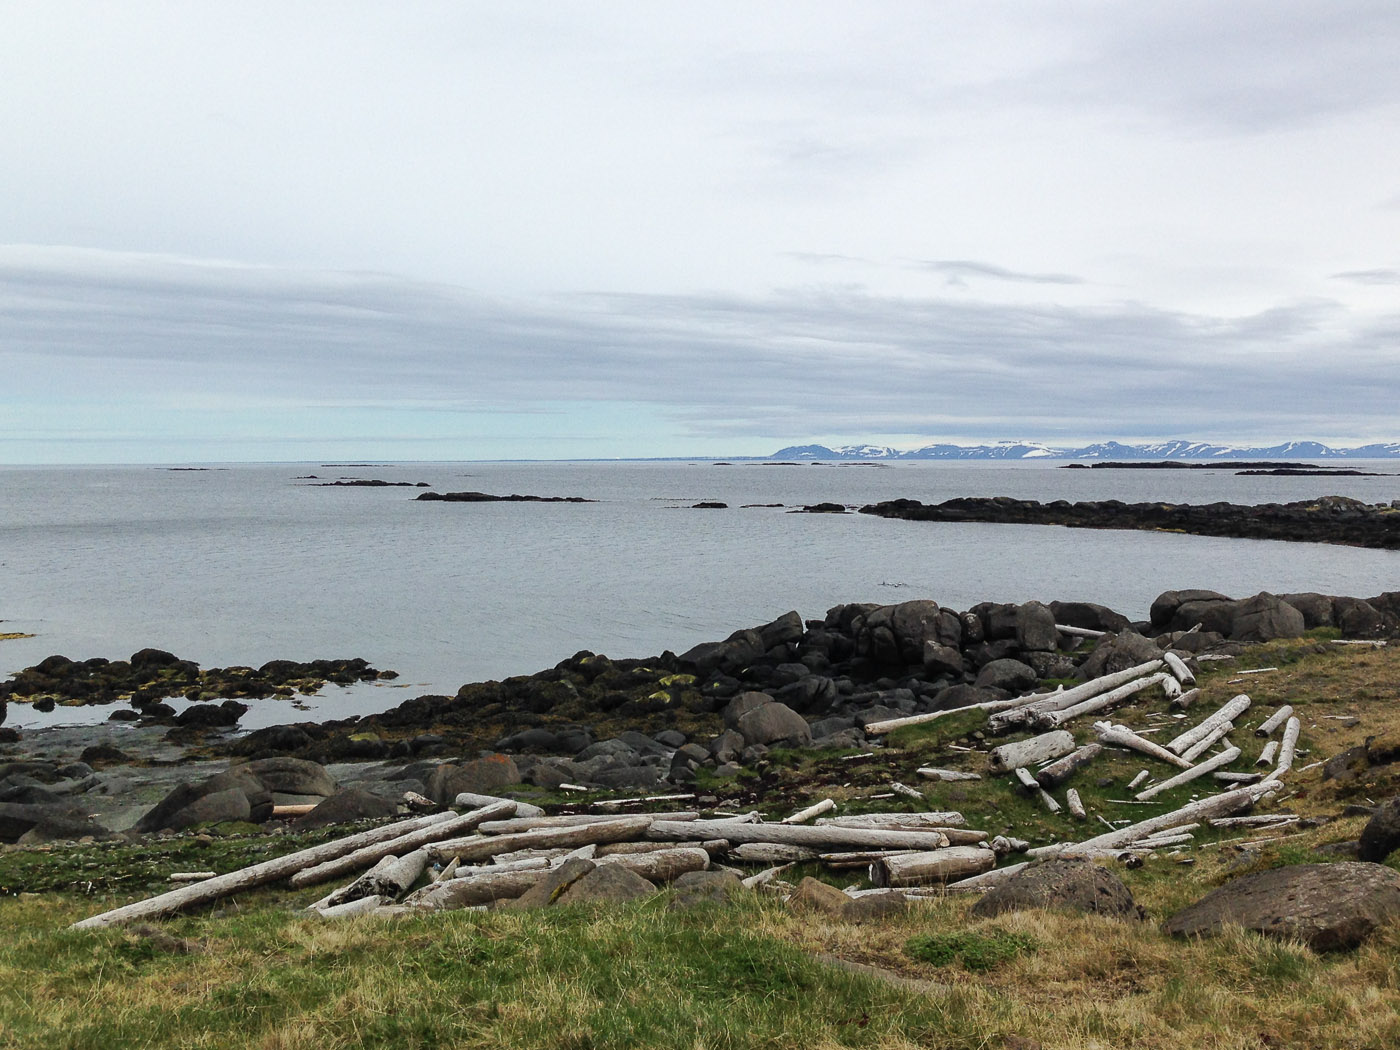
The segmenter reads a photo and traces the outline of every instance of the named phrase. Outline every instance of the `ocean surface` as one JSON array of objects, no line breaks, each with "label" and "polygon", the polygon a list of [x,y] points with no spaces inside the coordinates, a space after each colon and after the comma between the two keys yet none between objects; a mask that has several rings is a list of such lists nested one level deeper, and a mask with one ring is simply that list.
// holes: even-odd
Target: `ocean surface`
[{"label": "ocean surface", "polygon": [[[960,611],[980,601],[1086,600],[1144,619],[1152,598],[1167,588],[1208,587],[1233,595],[1309,590],[1363,596],[1400,588],[1400,553],[1326,545],[1010,525],[913,523],[872,517],[792,514],[790,508],[827,501],[854,506],[902,496],[933,502],[957,496],[1259,503],[1343,494],[1374,503],[1400,499],[1394,461],[1346,465],[1385,472],[1382,477],[1241,477],[1227,464],[1208,470],[1066,470],[1054,462],[782,465],[698,462],[454,463],[347,466],[315,464],[237,465],[205,469],[0,467],[0,632],[32,632],[34,638],[0,641],[0,677],[50,656],[123,658],[150,645],[209,666],[359,656],[402,675],[397,681],[329,689],[309,702],[314,716],[279,699],[257,702],[242,726],[374,712],[421,693],[453,693],[462,683],[540,671],[584,648],[616,657],[645,657],[723,637],[793,610],[818,619],[834,604],[930,598]],[[418,503],[415,488],[317,487],[310,474],[323,481],[352,478],[428,483],[433,490],[586,497],[597,503]],[[47,717],[12,703],[6,725],[31,726],[103,720],[111,708],[60,708]],[[700,501],[725,501],[728,510],[691,509]]]}]

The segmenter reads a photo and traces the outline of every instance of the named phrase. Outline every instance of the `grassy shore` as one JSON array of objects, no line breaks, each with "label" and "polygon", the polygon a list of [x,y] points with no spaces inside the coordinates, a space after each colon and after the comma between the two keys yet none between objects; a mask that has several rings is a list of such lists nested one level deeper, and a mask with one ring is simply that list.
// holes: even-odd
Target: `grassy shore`
[{"label": "grassy shore", "polygon": [[[635,906],[473,913],[335,923],[305,918],[300,908],[325,891],[269,888],[147,930],[69,932],[68,924],[159,885],[163,872],[198,866],[199,850],[219,870],[306,844],[300,837],[227,837],[197,846],[188,838],[139,845],[67,847],[0,853],[0,931],[0,1047],[508,1047],[531,1048],[946,1047],[1323,1048],[1400,1046],[1400,927],[1391,926],[1355,952],[1330,956],[1237,930],[1212,940],[1182,942],[1161,934],[1159,923],[1174,911],[1239,874],[1289,863],[1346,859],[1327,847],[1357,837],[1365,818],[1336,818],[1345,804],[1393,790],[1385,770],[1350,786],[1323,781],[1317,768],[1289,776],[1291,812],[1334,818],[1299,834],[1253,845],[1204,839],[1187,864],[1164,854],[1121,874],[1148,917],[1140,923],[1035,911],[972,920],[967,898],[934,899],[902,916],[863,924],[791,911],[777,899],[756,897],[724,907],[673,912],[665,894]],[[1305,765],[1367,739],[1400,732],[1400,652],[1333,647],[1318,638],[1262,648],[1206,677],[1203,711],[1247,690],[1261,710],[1290,701],[1304,718]],[[793,757],[744,779],[748,787],[780,786],[785,794],[856,792],[861,775],[838,756]],[[885,778],[977,730],[953,721],[896,740],[869,779]],[[1033,818],[998,779],[961,796],[971,823],[995,832]],[[1037,814],[1037,838],[1070,835],[1076,826]],[[1235,682],[1236,668],[1277,665],[1279,671]],[[1116,782],[1143,763],[1124,758],[1124,767],[1094,771]],[[831,964],[830,957],[880,968],[881,973],[854,973]]]}]

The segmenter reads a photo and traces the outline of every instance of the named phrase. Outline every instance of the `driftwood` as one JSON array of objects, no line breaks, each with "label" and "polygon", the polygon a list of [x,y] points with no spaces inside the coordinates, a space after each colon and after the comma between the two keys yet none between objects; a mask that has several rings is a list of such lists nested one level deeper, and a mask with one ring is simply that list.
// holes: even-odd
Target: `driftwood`
[{"label": "driftwood", "polygon": [[[627,854],[658,852],[675,847],[667,842],[637,841],[600,844],[596,846],[596,856],[604,857]],[[711,857],[730,852],[729,842],[723,840],[700,841],[698,848],[704,849]]]},{"label": "driftwood", "polygon": [[1209,821],[1211,826],[1221,828],[1244,827],[1273,827],[1296,822],[1301,819],[1297,814],[1266,814],[1216,818]]},{"label": "driftwood", "polygon": [[[569,848],[635,839],[645,834],[653,819],[647,816],[620,818],[601,818],[587,824],[540,828],[511,835],[466,837],[434,843],[431,853],[438,859],[447,860],[455,857],[464,862],[480,861],[509,851],[532,848]],[[683,821],[675,826],[687,826]],[[710,839],[718,836],[702,836]]]},{"label": "driftwood", "polygon": [[830,825],[803,826],[772,823],[753,824],[722,820],[701,820],[693,822],[677,822],[657,821],[645,832],[648,838],[661,841],[692,841],[698,839],[725,839],[735,844],[766,842],[805,846],[821,850],[888,849],[937,849],[947,845],[947,838],[936,831],[904,831],[837,827]]},{"label": "driftwood", "polygon": [[[1234,722],[1226,722],[1217,726],[1207,735],[1181,752],[1181,757],[1189,762],[1194,763],[1214,745],[1225,738],[1235,727]],[[1226,747],[1230,746],[1228,740],[1225,740]]]},{"label": "driftwood", "polygon": [[1105,722],[1097,722],[1093,727],[1101,743],[1123,746],[1182,768],[1189,768],[1191,763],[1159,745],[1142,737],[1126,727]]},{"label": "driftwood", "polygon": [[979,774],[969,772],[931,767],[920,767],[916,771],[919,775],[944,782],[977,781],[982,779]]},{"label": "driftwood", "polygon": [[596,859],[599,865],[610,865],[624,868],[652,882],[669,882],[688,872],[706,870],[711,864],[709,852],[699,847],[680,847],[655,852],[628,854],[616,854]]},{"label": "driftwood", "polygon": [[868,868],[871,864],[892,856],[906,855],[918,852],[911,850],[900,850],[896,851],[863,851],[821,854],[818,859],[829,868],[836,870],[843,870],[855,868]]},{"label": "driftwood", "polygon": [[1194,686],[1196,682],[1195,676],[1184,660],[1174,652],[1169,651],[1164,654],[1163,659],[1167,667],[1182,686]]},{"label": "driftwood", "polygon": [[1075,637],[1095,639],[1104,637],[1107,632],[1086,628],[1082,628],[1073,626],[1056,624],[1055,628],[1057,632],[1071,637]]},{"label": "driftwood", "polygon": [[1211,774],[1212,778],[1220,782],[1239,784],[1252,784],[1260,782],[1263,778],[1263,774],[1256,772],[1246,772],[1216,771]]},{"label": "driftwood", "polygon": [[447,814],[450,819],[424,829],[412,832],[392,840],[363,847],[353,852],[303,869],[291,876],[291,885],[295,888],[312,885],[367,866],[388,855],[398,855],[474,828],[486,821],[513,810],[514,802],[503,801],[463,815]]},{"label": "driftwood", "polygon": [[974,892],[981,893],[1028,867],[1030,862],[1019,862],[1005,867],[992,869],[980,874],[947,883],[945,888],[949,892]]},{"label": "driftwood", "polygon": [[1108,710],[1125,702],[1137,693],[1168,680],[1169,675],[1159,672],[1146,678],[1142,678],[1067,708],[1039,713],[1032,720],[1037,727],[1046,728],[1059,726],[1084,715]]},{"label": "driftwood", "polygon": [[1293,713],[1292,705],[1284,705],[1268,717],[1255,731],[1255,737],[1266,738],[1272,735]]},{"label": "driftwood", "polygon": [[476,809],[502,802],[512,802],[515,808],[514,816],[521,818],[544,816],[545,811],[541,808],[532,804],[502,797],[468,792],[462,792],[455,797],[453,805],[459,808],[469,808]]},{"label": "driftwood", "polygon": [[426,850],[418,849],[398,857],[385,857],[371,870],[349,885],[331,895],[326,904],[332,906],[368,896],[377,896],[395,901],[410,889],[426,868],[428,857]]},{"label": "driftwood", "polygon": [[1077,790],[1070,787],[1066,793],[1066,806],[1073,817],[1080,820],[1086,819],[1087,812]]},{"label": "driftwood", "polygon": [[1251,806],[1274,789],[1271,785],[1260,784],[1239,788],[1193,802],[1181,808],[1078,843],[1059,843],[1028,850],[1031,856],[1065,856],[1078,855],[1086,851],[1120,849],[1154,833],[1214,817],[1229,815]]},{"label": "driftwood", "polygon": [[1239,694],[1195,726],[1182,733],[1167,744],[1168,750],[1180,754],[1207,736],[1220,725],[1232,722],[1250,707],[1251,701],[1247,694]]},{"label": "driftwood", "polygon": [[791,868],[792,864],[783,864],[783,865],[771,867],[741,880],[742,885],[747,889],[758,889],[773,881],[776,877]]},{"label": "driftwood", "polygon": [[1143,769],[1129,782],[1128,786],[1130,790],[1135,789],[1141,784],[1148,780],[1151,775],[1149,770]]},{"label": "driftwood", "polygon": [[338,904],[315,909],[318,916],[324,919],[339,919],[348,918],[375,913],[387,902],[386,898],[376,895],[371,895],[357,898]]},{"label": "driftwood", "polygon": [[988,720],[988,728],[993,732],[998,732],[1033,721],[1039,715],[1070,708],[1140,679],[1162,667],[1162,660],[1153,660],[1122,671],[1103,676],[1077,686],[1042,697],[1029,698],[1030,702],[1004,712],[991,715]]},{"label": "driftwood", "polygon": [[1296,753],[1296,746],[1301,727],[1300,721],[1295,715],[1287,720],[1274,769],[1264,778],[1265,782],[1274,782],[1291,769]]},{"label": "driftwood", "polygon": [[1037,786],[1036,791],[1041,802],[1050,813],[1058,813],[1061,809],[1060,804],[1045,790]]},{"label": "driftwood", "polygon": [[1256,760],[1255,765],[1265,767],[1272,765],[1276,756],[1279,746],[1279,741],[1271,740],[1265,744]]},{"label": "driftwood", "polygon": [[[602,815],[579,814],[548,817],[517,818],[501,820],[493,820],[482,823],[478,829],[483,835],[512,835],[537,829],[560,828],[595,824],[610,821],[636,820],[638,815]],[[670,813],[645,814],[648,818],[656,820],[679,821],[698,819],[700,813],[693,811],[681,811]]]},{"label": "driftwood", "polygon": [[271,815],[273,819],[304,816],[316,808],[316,804],[295,804],[273,805]]},{"label": "driftwood", "polygon": [[992,850],[963,846],[887,857],[871,865],[871,881],[878,887],[895,887],[956,880],[983,873],[996,866],[996,855]]},{"label": "driftwood", "polygon": [[936,827],[941,830],[947,827],[961,827],[966,825],[966,818],[958,811],[932,811],[928,812],[896,812],[876,813],[818,818],[817,826],[828,826],[852,828],[878,828],[885,827],[914,828],[927,825]]},{"label": "driftwood", "polygon": [[1239,758],[1241,751],[1237,746],[1230,748],[1191,768],[1166,780],[1147,788],[1136,795],[1136,799],[1144,801],[1166,791],[1227,766]]},{"label": "driftwood", "polygon": [[1050,789],[1059,785],[1068,779],[1077,771],[1102,753],[1104,747],[1099,743],[1090,743],[1079,748],[1042,769],[1035,774],[1036,779],[1042,788]]},{"label": "driftwood", "polygon": [[782,820],[782,824],[801,824],[820,816],[835,809],[836,805],[833,799],[827,798],[790,815]]},{"label": "driftwood", "polygon": [[411,907],[432,910],[449,910],[488,904],[494,901],[518,897],[542,880],[549,871],[545,868],[522,870],[500,871],[493,867],[484,869],[471,869],[455,878],[438,882],[414,892],[403,902]]},{"label": "driftwood", "polygon": [[1033,795],[1042,790],[1035,778],[1025,767],[1016,767],[1013,772],[1016,779],[1019,783],[1021,790],[1028,795]]},{"label": "driftwood", "polygon": [[170,914],[190,906],[209,902],[224,896],[281,880],[309,865],[345,855],[367,845],[400,838],[407,832],[441,824],[453,818],[455,814],[437,814],[398,822],[256,864],[239,870],[175,889],[151,898],[111,910],[74,923],[72,928],[98,928]]},{"label": "driftwood", "polygon": [[[813,848],[788,844],[765,842],[741,843],[730,850],[729,855],[732,859],[753,863],[776,864],[787,864],[804,862],[816,859],[819,851]],[[664,847],[669,847],[672,843],[657,843]]]},{"label": "driftwood", "polygon": [[215,877],[217,873],[213,871],[201,871],[197,872],[173,872],[167,876],[168,881],[175,883],[187,883],[200,882]]},{"label": "driftwood", "polygon": [[1198,688],[1191,688],[1182,693],[1181,695],[1171,700],[1171,707],[1181,710],[1189,708],[1201,695],[1201,690]]},{"label": "driftwood", "polygon": [[1068,754],[1076,748],[1072,734],[1064,730],[1058,730],[1023,740],[1001,745],[991,750],[989,768],[992,773],[999,773],[1052,760]]}]

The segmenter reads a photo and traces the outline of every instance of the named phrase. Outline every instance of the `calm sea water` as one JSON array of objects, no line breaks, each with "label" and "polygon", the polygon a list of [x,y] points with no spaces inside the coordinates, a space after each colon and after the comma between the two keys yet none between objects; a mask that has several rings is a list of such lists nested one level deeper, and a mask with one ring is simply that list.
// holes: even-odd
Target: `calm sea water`
[{"label": "calm sea water", "polygon": [[[0,676],[50,655],[118,658],[152,645],[209,666],[359,656],[402,673],[399,682],[330,690],[312,703],[324,718],[380,710],[420,692],[451,693],[464,682],[534,672],[586,648],[622,658],[682,650],[795,609],[813,619],[837,603],[930,598],[960,610],[980,601],[1081,600],[1101,602],[1138,619],[1163,589],[1202,586],[1236,595],[1305,590],[1364,596],[1400,588],[1400,554],[1347,547],[1036,527],[896,522],[865,516],[794,515],[785,508],[827,500],[854,505],[901,496],[933,501],[964,495],[1006,495],[1020,498],[1264,502],[1342,494],[1377,503],[1400,499],[1400,477],[1237,477],[1229,466],[1214,470],[1065,470],[1053,464],[723,465],[704,463],[446,463],[347,468],[310,464],[248,465],[198,471],[146,467],[0,468],[0,631],[32,632],[35,638],[0,642]],[[415,489],[322,488],[298,478],[308,474],[429,483],[436,490],[588,497],[590,504],[452,504],[415,502]],[[110,709],[62,709],[47,718],[12,704],[7,725],[103,720]],[[245,728],[307,716],[269,700],[245,717]],[[729,510],[690,510],[702,499],[727,502]]]}]

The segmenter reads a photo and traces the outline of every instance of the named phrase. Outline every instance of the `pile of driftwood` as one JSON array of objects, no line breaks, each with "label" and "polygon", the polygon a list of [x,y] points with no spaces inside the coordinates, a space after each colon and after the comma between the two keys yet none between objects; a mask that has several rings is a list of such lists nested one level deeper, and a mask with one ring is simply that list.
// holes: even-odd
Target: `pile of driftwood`
[{"label": "pile of driftwood", "polygon": [[[1161,745],[1147,738],[1166,725],[1131,728],[1102,719],[1092,724],[1095,740],[1079,746],[1065,725],[1085,715],[1103,715],[1146,690],[1161,687],[1179,719],[1200,695],[1186,662],[1170,651],[1158,659],[1066,689],[980,705],[993,732],[1042,728],[1042,733],[990,749],[988,771],[1005,775],[1057,813],[1062,804],[1050,793],[1108,748],[1131,749],[1175,770],[1157,782],[1145,768],[1129,785],[1138,794],[1122,804],[1142,804],[1179,785],[1209,776],[1225,788],[1165,814],[1134,822],[1094,814],[1109,830],[1095,837],[1029,849],[1026,842],[968,828],[958,812],[915,812],[825,816],[838,808],[830,798],[779,821],[763,821],[756,813],[701,816],[697,811],[625,815],[546,816],[539,808],[510,799],[461,794],[456,810],[404,820],[222,875],[213,876],[79,922],[74,927],[91,928],[156,917],[262,885],[285,882],[298,889],[353,875],[353,879],[309,906],[323,916],[481,907],[521,896],[573,857],[622,867],[654,883],[667,883],[689,872],[736,865],[745,885],[788,889],[778,876],[793,863],[816,862],[836,871],[863,870],[877,889],[909,892],[979,891],[1020,870],[1028,861],[997,866],[1007,854],[1133,858],[1143,853],[1186,846],[1204,821],[1218,827],[1280,828],[1298,818],[1236,816],[1277,790],[1294,761],[1301,722],[1287,706],[1272,714],[1254,732],[1266,739],[1282,728],[1281,740],[1267,742],[1256,764],[1271,769],[1229,770],[1242,754],[1227,738],[1252,701],[1244,694]],[[954,713],[945,711],[869,725],[866,732],[876,734]],[[980,774],[926,767],[918,772],[936,779],[977,779]],[[1076,791],[1068,789],[1064,805],[1080,820],[1090,816]],[[694,796],[663,796],[626,802],[684,801]],[[894,793],[923,798],[917,790],[893,783]],[[623,800],[596,805],[620,809]]]}]

